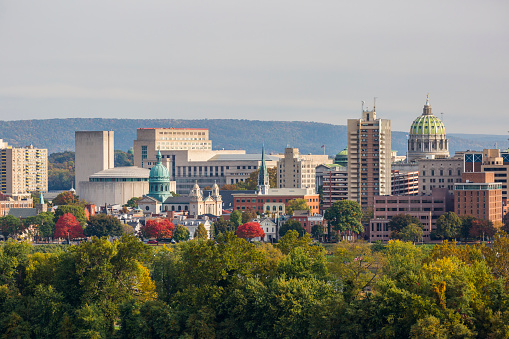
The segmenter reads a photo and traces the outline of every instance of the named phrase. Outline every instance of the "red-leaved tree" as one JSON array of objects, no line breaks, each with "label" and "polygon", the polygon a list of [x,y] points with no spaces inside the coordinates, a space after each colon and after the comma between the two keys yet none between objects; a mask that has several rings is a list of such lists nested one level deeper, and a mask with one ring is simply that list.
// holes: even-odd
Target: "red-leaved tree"
[{"label": "red-leaved tree", "polygon": [[248,222],[239,226],[236,233],[238,237],[246,239],[249,241],[254,238],[258,237],[262,238],[266,235],[265,234],[259,223],[255,222]]},{"label": "red-leaved tree", "polygon": [[64,215],[60,216],[55,226],[55,230],[54,237],[57,238],[71,238],[69,239],[82,238],[83,236],[83,229],[73,214],[69,213],[65,213]]},{"label": "red-leaved tree", "polygon": [[472,226],[469,231],[470,236],[474,238],[479,238],[483,236],[488,237],[493,237],[497,231],[492,222],[488,220],[481,219],[475,218],[477,219],[472,220]]},{"label": "red-leaved tree", "polygon": [[172,238],[175,226],[166,219],[157,218],[153,219],[146,220],[145,225],[140,229],[142,234],[145,238]]}]

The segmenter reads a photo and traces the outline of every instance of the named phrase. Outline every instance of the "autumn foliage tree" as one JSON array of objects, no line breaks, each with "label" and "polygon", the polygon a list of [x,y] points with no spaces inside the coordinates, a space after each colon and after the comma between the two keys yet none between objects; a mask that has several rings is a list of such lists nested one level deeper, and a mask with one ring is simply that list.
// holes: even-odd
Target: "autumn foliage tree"
[{"label": "autumn foliage tree", "polygon": [[141,227],[141,231],[142,235],[146,238],[172,238],[175,226],[166,219],[157,218],[155,219],[150,219],[146,220],[145,225]]},{"label": "autumn foliage tree", "polygon": [[249,222],[239,226],[236,233],[238,237],[246,239],[249,241],[254,238],[258,237],[262,238],[266,235],[265,234],[259,223],[255,222]]},{"label": "autumn foliage tree", "polygon": [[69,191],[66,191],[59,194],[54,198],[52,202],[54,206],[67,205],[75,204],[79,203],[79,199],[73,192]]},{"label": "autumn foliage tree", "polygon": [[54,238],[69,238],[71,239],[83,237],[83,229],[73,214],[69,213],[65,213],[64,215],[60,216],[55,226]]}]

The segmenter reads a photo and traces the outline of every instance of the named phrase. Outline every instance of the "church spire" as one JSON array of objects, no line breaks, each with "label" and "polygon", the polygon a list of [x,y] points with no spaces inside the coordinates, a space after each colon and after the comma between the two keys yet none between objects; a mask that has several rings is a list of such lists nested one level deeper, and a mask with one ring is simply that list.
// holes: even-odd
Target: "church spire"
[{"label": "church spire", "polygon": [[264,142],[262,145],[262,150],[261,163],[259,175],[258,179],[257,192],[259,194],[268,194],[268,191],[270,187],[269,178],[265,160]]}]

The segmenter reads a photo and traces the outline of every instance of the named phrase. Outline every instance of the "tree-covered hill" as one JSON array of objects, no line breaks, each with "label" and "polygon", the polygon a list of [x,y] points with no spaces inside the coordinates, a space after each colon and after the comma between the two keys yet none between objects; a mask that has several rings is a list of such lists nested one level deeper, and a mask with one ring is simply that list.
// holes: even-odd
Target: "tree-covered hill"
[{"label": "tree-covered hill", "polygon": [[[209,128],[214,149],[244,149],[249,153],[259,152],[264,141],[267,152],[282,152],[287,146],[300,148],[301,153],[322,154],[324,150],[323,145],[327,154],[333,155],[346,147],[346,126],[313,122],[291,121],[272,121],[217,119],[186,120],[168,119],[98,119],[75,118],[71,119],[60,119],[0,121],[0,137],[14,146],[25,146],[31,144],[37,147],[47,148],[50,153],[74,150],[74,132],[84,130],[115,130],[115,148],[126,151],[133,146],[133,141],[136,137],[136,129],[146,127]],[[451,154],[458,150],[492,148],[496,145],[500,148],[508,148],[507,136],[485,135],[449,134]],[[406,132],[392,131],[392,148],[400,154],[406,154]]]}]

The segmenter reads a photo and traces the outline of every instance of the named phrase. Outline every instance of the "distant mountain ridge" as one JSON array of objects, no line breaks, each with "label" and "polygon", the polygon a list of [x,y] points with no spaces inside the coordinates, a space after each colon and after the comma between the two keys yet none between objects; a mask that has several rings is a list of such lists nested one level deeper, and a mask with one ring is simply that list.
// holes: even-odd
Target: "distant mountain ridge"
[{"label": "distant mountain ridge", "polygon": [[[299,148],[301,153],[323,154],[325,148],[326,154],[333,155],[346,148],[346,126],[313,122],[291,121],[268,121],[224,119],[203,119],[193,120],[171,119],[112,119],[90,118],[71,118],[67,119],[55,119],[0,121],[0,138],[12,145],[18,147],[32,144],[36,147],[49,149],[49,153],[62,152],[68,150],[74,150],[74,132],[84,130],[115,130],[115,148],[126,151],[133,146],[137,128],[163,127],[186,128],[208,128],[214,149],[244,149],[249,153],[260,153],[263,141],[267,152],[283,152],[286,146]],[[463,150],[478,150],[495,147],[505,149],[509,147],[507,136],[501,135],[463,134],[447,134],[450,141],[450,153]],[[400,155],[406,154],[406,132],[392,131],[392,149],[397,150]]]}]

